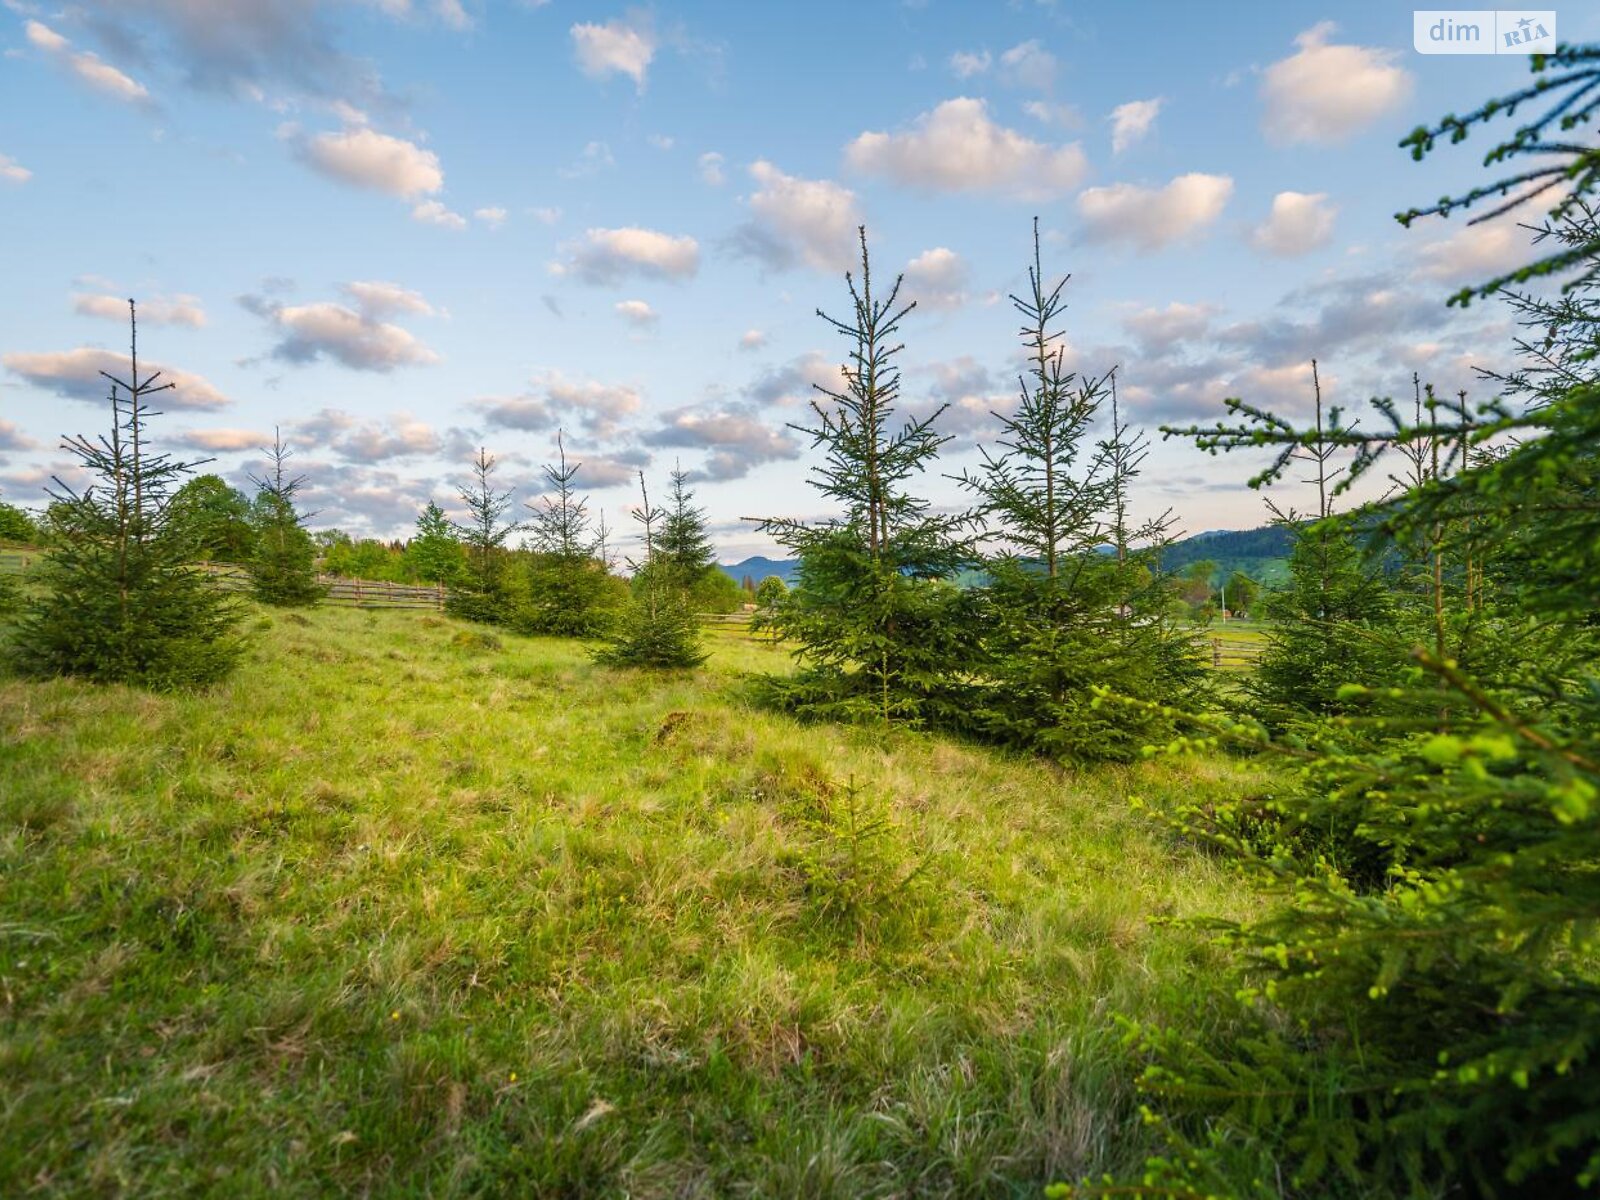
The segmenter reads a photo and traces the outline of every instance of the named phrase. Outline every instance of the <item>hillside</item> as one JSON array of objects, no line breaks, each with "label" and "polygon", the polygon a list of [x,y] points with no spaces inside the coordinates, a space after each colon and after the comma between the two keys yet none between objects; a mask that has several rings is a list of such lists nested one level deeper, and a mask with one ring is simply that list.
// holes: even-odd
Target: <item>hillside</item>
[{"label": "hillside", "polygon": [[[434,616],[327,609],[257,619],[251,663],[210,694],[176,699],[66,682],[0,681],[0,1064],[0,1194],[455,1195],[807,1196],[1029,1194],[1050,1179],[1135,1166],[1147,1148],[1112,1012],[1149,1013],[1162,987],[1213,952],[1200,936],[1151,922],[1154,917],[1238,913],[1248,905],[1228,869],[1153,832],[1126,798],[1235,792],[1250,776],[1221,762],[1062,772],[928,737],[795,724],[746,705],[740,672],[786,669],[783,652],[721,632],[710,670],[693,678],[615,673],[592,666],[578,643],[509,638],[496,650],[467,627]],[[883,834],[848,837],[850,780],[863,809],[891,822]]]},{"label": "hillside", "polygon": [[[1236,569],[1263,583],[1275,584],[1286,580],[1290,538],[1286,529],[1270,525],[1247,531],[1207,531],[1181,539],[1166,551],[1163,562],[1171,569],[1179,572],[1193,562],[1209,559],[1219,564],[1213,582],[1220,582]],[[738,583],[748,576],[758,583],[769,575],[777,575],[793,586],[798,565],[795,560],[778,560],[757,556],[735,564],[719,564],[722,570]]]}]

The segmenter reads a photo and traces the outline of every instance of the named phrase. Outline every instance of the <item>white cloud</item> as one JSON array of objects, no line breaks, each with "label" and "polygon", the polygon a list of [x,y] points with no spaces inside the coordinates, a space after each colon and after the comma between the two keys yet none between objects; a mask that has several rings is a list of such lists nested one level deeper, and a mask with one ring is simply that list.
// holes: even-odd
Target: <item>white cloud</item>
[{"label": "white cloud", "polygon": [[259,450],[269,445],[273,439],[268,435],[254,430],[230,428],[217,429],[190,430],[180,435],[180,441],[187,446],[213,452],[235,452],[249,450]]},{"label": "white cloud", "polygon": [[0,154],[0,181],[19,185],[25,183],[32,178],[32,172],[4,154]]},{"label": "white cloud", "polygon": [[645,301],[633,299],[619,302],[614,305],[614,311],[625,320],[638,327],[651,327],[659,321],[659,314]]},{"label": "white cloud", "polygon": [[40,443],[24,434],[14,422],[0,419],[0,451],[10,450],[15,451],[33,450],[40,448]]},{"label": "white cloud", "polygon": [[467,220],[459,214],[449,209],[439,200],[429,200],[417,204],[412,210],[412,218],[418,222],[455,230],[466,229]]},{"label": "white cloud", "polygon": [[648,140],[651,146],[662,151],[669,151],[675,146],[675,137],[656,133],[648,135]]},{"label": "white cloud", "polygon": [[118,101],[144,106],[150,104],[150,95],[144,86],[90,52],[72,50],[70,40],[36,20],[25,22],[25,33],[30,43],[53,58],[88,86]]},{"label": "white cloud", "polygon": [[701,155],[698,160],[699,173],[702,181],[712,186],[722,186],[726,181],[726,176],[724,170],[724,156],[716,152],[708,152]]},{"label": "white cloud", "polygon": [[589,141],[585,146],[579,156],[571,165],[560,168],[557,173],[564,179],[580,179],[592,177],[615,166],[615,159],[607,143],[600,141]]},{"label": "white cloud", "polygon": [[645,442],[653,446],[706,449],[710,452],[702,469],[694,473],[697,478],[719,481],[742,478],[754,467],[767,462],[798,458],[801,452],[801,445],[787,430],[770,427],[751,409],[741,406],[689,406],[663,413],[660,426],[645,436]]},{"label": "white cloud", "polygon": [[1029,40],[1007,50],[1000,57],[1000,76],[1007,84],[1042,92],[1047,91],[1053,86],[1057,69],[1057,62],[1054,56],[1044,49],[1037,40]]},{"label": "white cloud", "polygon": [[476,208],[473,213],[474,218],[491,229],[499,229],[506,221],[508,213],[504,207],[498,206]]},{"label": "white cloud", "polygon": [[472,406],[482,412],[490,426],[521,431],[538,431],[561,427],[580,426],[593,436],[607,438],[614,435],[622,422],[642,409],[642,397],[636,387],[606,384],[590,379],[570,379],[557,370],[537,374],[532,380],[533,390],[513,397],[492,397],[475,401]]},{"label": "white cloud", "polygon": [[406,329],[378,318],[380,314],[430,311],[420,296],[392,284],[358,283],[346,285],[345,290],[357,302],[358,310],[331,301],[285,307],[251,295],[240,299],[246,308],[267,320],[281,339],[271,352],[274,358],[303,365],[327,358],[353,369],[385,373],[402,366],[438,363],[440,357]]},{"label": "white cloud", "polygon": [[[168,325],[182,325],[194,328],[204,327],[207,318],[198,299],[192,296],[180,295],[172,297],[153,297],[138,301],[137,313],[141,323]],[[124,324],[129,320],[128,298],[105,294],[80,294],[73,295],[73,308],[78,314],[117,321]]]},{"label": "white cloud", "polygon": [[1144,138],[1153,126],[1164,102],[1162,96],[1149,99],[1132,101],[1119,105],[1113,110],[1109,119],[1112,126],[1112,144],[1114,153],[1119,153]]},{"label": "white cloud", "polygon": [[681,281],[695,276],[699,265],[699,244],[692,236],[676,236],[640,227],[625,227],[616,229],[590,228],[581,241],[563,247],[567,260],[551,264],[552,274],[571,275],[587,283],[599,285],[613,284],[629,276]]},{"label": "white cloud", "polygon": [[316,170],[338,181],[384,192],[406,199],[441,191],[444,180],[437,155],[406,140],[359,127],[336,133],[324,133],[299,143],[297,149],[299,156]]},{"label": "white cloud", "polygon": [[738,345],[741,350],[754,350],[764,348],[768,342],[768,336],[764,331],[752,328],[741,335]]},{"label": "white cloud", "polygon": [[1079,145],[1048,146],[991,121],[984,100],[957,97],[918,117],[910,129],[899,133],[869,132],[861,134],[846,149],[847,160],[855,169],[888,176],[904,184],[941,191],[991,191],[1023,199],[1044,200],[1076,188],[1088,166]]},{"label": "white cloud", "polygon": [[1181,342],[1192,341],[1202,338],[1208,333],[1215,310],[1209,305],[1171,302],[1164,308],[1143,308],[1123,318],[1121,323],[1140,343],[1146,352],[1163,353]]},{"label": "white cloud", "polygon": [[1400,106],[1411,94],[1413,79],[1409,72],[1396,65],[1397,51],[1327,42],[1334,29],[1332,22],[1322,22],[1296,37],[1297,52],[1267,67],[1260,89],[1263,104],[1262,127],[1268,139],[1279,144],[1307,143],[1324,144],[1342,141]]},{"label": "white cloud", "polygon": [[363,314],[374,319],[401,313],[434,315],[435,310],[420,293],[392,282],[374,281],[355,281],[341,285],[341,291],[353,299]]},{"label": "white cloud", "polygon": [[1308,194],[1285,190],[1274,197],[1270,214],[1266,221],[1251,233],[1251,243],[1265,253],[1283,257],[1303,255],[1327,244],[1331,240],[1337,208],[1328,203],[1327,193]]},{"label": "white cloud", "polygon": [[1227,176],[1192,173],[1176,177],[1162,188],[1148,188],[1125,183],[1087,189],[1078,196],[1078,208],[1090,234],[1100,239],[1126,241],[1149,252],[1203,230],[1219,217],[1233,190],[1233,180]]},{"label": "white cloud", "polygon": [[578,65],[583,72],[592,78],[602,79],[611,74],[622,74],[632,78],[640,92],[644,90],[647,72],[657,47],[654,31],[647,21],[630,16],[626,19],[612,19],[603,25],[587,23],[572,25],[570,32]]},{"label": "white cloud", "polygon": [[1023,103],[1023,111],[1032,118],[1044,124],[1072,130],[1081,129],[1084,123],[1082,115],[1077,108],[1069,104],[1037,100]]},{"label": "white cloud", "polygon": [[921,306],[933,309],[954,309],[966,302],[967,298],[968,266],[958,253],[944,247],[937,247],[924,252],[911,261],[904,270],[906,297],[914,300]]},{"label": "white cloud", "polygon": [[[66,398],[91,402],[102,402],[109,394],[109,383],[100,375],[103,371],[122,379],[127,379],[129,363],[125,355],[97,348],[81,348],[68,351],[40,353],[12,353],[0,355],[0,364],[31,384]],[[206,410],[224,407],[232,402],[203,377],[141,358],[141,373],[160,371],[160,383],[174,383],[175,390],[160,394],[162,408]]]},{"label": "white cloud", "polygon": [[956,52],[949,58],[949,66],[958,79],[964,80],[973,76],[986,73],[992,65],[992,55],[986,50],[976,52]]},{"label": "white cloud", "polygon": [[736,248],[775,269],[786,269],[799,263],[824,271],[842,270],[855,260],[854,245],[862,218],[854,192],[830,181],[801,179],[787,174],[771,163],[761,159],[748,169],[759,187],[747,200],[753,219],[739,228],[734,237]]},{"label": "white cloud", "polygon": [[552,225],[559,221],[562,215],[562,208],[553,207],[537,207],[529,209],[528,213],[541,223],[547,225]]},{"label": "white cloud", "polygon": [[1482,283],[1494,276],[1508,272],[1530,260],[1530,235],[1510,220],[1475,225],[1464,225],[1448,236],[1419,246],[1415,253],[1419,264],[1418,273],[1425,278],[1456,284]]}]

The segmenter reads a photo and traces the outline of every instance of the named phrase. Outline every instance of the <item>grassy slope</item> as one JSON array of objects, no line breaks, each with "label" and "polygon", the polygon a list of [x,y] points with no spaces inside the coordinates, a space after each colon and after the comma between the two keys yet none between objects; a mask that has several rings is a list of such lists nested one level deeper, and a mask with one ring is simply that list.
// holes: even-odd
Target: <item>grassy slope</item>
[{"label": "grassy slope", "polygon": [[[738,671],[783,668],[776,651],[724,638],[707,673],[676,678],[602,671],[573,643],[508,639],[503,653],[452,646],[453,621],[330,609],[261,619],[252,661],[234,682],[202,697],[158,698],[118,689],[0,680],[0,1193],[311,1195],[338,1189],[384,1194],[667,1195],[1035,1194],[1040,1181],[1123,1164],[1143,1148],[1110,1013],[1148,1011],[1161,985],[1210,953],[1195,937],[1149,924],[1154,915],[1237,911],[1245,901],[1223,868],[1168,844],[1128,812],[1125,794],[1239,785],[1229,767],[1154,765],[1073,775],[924,737],[801,726],[742,704]],[[878,850],[901,865],[850,882],[843,844],[818,830],[850,777],[894,822]],[[917,861],[925,868],[905,890],[881,886]],[[829,907],[842,895],[859,901],[853,916]]]}]

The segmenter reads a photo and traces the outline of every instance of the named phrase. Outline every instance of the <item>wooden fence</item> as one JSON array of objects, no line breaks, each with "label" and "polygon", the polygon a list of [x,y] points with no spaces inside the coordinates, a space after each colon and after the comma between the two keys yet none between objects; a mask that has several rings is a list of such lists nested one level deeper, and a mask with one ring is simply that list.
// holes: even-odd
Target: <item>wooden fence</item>
[{"label": "wooden fence", "polygon": [[1264,650],[1264,643],[1260,641],[1214,636],[1209,639],[1213,667],[1219,669],[1246,670],[1253,669]]}]

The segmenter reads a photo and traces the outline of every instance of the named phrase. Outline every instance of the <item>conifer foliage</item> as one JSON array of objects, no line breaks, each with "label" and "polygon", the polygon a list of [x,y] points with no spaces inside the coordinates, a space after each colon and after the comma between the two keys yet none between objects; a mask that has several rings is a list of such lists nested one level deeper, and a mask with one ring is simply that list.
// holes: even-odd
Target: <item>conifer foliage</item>
[{"label": "conifer foliage", "polygon": [[809,715],[891,723],[924,721],[960,708],[957,694],[970,640],[970,597],[947,581],[969,559],[964,518],[933,513],[927,501],[911,491],[911,481],[932,465],[945,438],[934,430],[941,409],[895,427],[901,380],[896,361],[900,324],[915,304],[899,302],[900,279],[875,295],[864,226],[860,231],[861,271],[845,275],[851,302],[850,316],[842,321],[817,312],[850,346],[838,389],[819,387],[812,403],[815,425],[794,427],[824,451],[824,463],[813,471],[813,486],[843,509],[841,515],[814,524],[790,518],[761,518],[758,526],[799,558],[798,585],[758,622],[792,644],[799,671],[770,685],[777,701]]},{"label": "conifer foliage", "polygon": [[631,598],[610,641],[594,653],[594,660],[606,665],[677,669],[696,668],[707,659],[702,630],[679,563],[668,557],[655,528],[666,523],[669,514],[651,504],[642,471],[640,475],[641,505],[633,510],[633,518],[640,523],[645,547],[644,560],[635,563]]},{"label": "conifer foliage", "polygon": [[130,363],[126,379],[109,375],[110,430],[105,435],[65,437],[63,446],[92,481],[80,492],[57,479],[50,491],[54,524],[53,547],[38,572],[39,592],[27,602],[12,645],[20,666],[32,674],[81,676],[101,682],[124,682],[161,690],[200,686],[219,680],[235,667],[242,651],[236,606],[193,562],[196,549],[182,527],[171,520],[170,497],[196,465],[153,450],[148,437],[152,398],[174,386],[158,382],[160,373],[140,374],[136,308],[130,300]]},{"label": "conifer foliage", "polygon": [[482,447],[473,462],[471,480],[457,491],[468,512],[468,520],[454,527],[466,550],[466,565],[461,583],[450,592],[446,610],[454,615],[482,623],[501,624],[510,621],[513,604],[506,542],[521,526],[504,520],[512,505],[512,493],[499,491],[494,480],[497,460]]},{"label": "conifer foliage", "polygon": [[558,462],[543,467],[548,493],[536,504],[528,504],[533,514],[525,526],[529,531],[526,548],[530,551],[523,588],[513,622],[519,632],[570,637],[598,637],[610,631],[624,595],[620,581],[612,577],[602,557],[601,538],[588,513],[587,499],[578,495],[576,482],[582,463],[566,459],[563,436],[558,432]]},{"label": "conifer foliage", "polygon": [[307,479],[288,473],[288,462],[294,453],[284,444],[280,432],[276,430],[273,446],[264,450],[270,460],[267,472],[251,480],[258,491],[251,507],[255,546],[248,566],[253,595],[262,602],[281,607],[301,607],[315,604],[326,593],[315,577],[315,547],[297,505],[297,496]]}]

